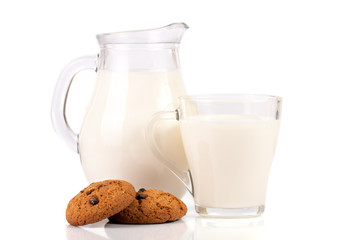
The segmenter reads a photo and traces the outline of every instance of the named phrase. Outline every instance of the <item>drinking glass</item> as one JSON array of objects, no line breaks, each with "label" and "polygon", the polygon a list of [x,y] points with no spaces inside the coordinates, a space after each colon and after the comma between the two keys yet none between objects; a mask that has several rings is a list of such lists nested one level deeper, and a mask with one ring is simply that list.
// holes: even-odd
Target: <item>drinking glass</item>
[{"label": "drinking glass", "polygon": [[[268,178],[276,147],[280,123],[282,99],[276,96],[248,94],[219,94],[217,95],[205,95],[185,96],[178,98],[178,106],[175,111],[158,112],[153,117],[148,127],[147,138],[152,150],[161,161],[175,174],[181,179],[194,198],[196,212],[203,216],[226,217],[239,217],[260,216],[264,211]],[[189,167],[187,172],[163,155],[158,143],[167,139],[159,139],[156,134],[161,128],[163,121],[175,121],[179,121],[182,141]]]}]

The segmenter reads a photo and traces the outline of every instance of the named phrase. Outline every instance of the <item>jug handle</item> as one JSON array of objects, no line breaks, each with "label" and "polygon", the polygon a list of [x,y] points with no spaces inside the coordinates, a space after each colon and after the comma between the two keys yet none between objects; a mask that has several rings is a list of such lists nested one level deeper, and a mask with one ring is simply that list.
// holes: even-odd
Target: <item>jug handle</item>
[{"label": "jug handle", "polygon": [[67,122],[66,114],[65,114],[67,98],[71,84],[76,74],[83,70],[87,69],[91,69],[96,71],[96,67],[97,55],[92,55],[90,56],[85,56],[77,58],[68,63],[64,68],[60,74],[54,91],[52,103],[51,113],[52,123],[56,133],[61,137],[70,148],[70,149],[78,153],[78,134],[74,132]]},{"label": "jug handle", "polygon": [[156,126],[159,121],[166,120],[174,121],[179,120],[178,115],[178,110],[173,111],[161,111],[154,114],[147,127],[145,134],[145,138],[148,145],[153,154],[157,157],[157,159],[161,162],[181,181],[185,186],[192,196],[194,194],[193,183],[191,173],[188,169],[187,171],[181,169],[173,163],[166,158],[160,150],[156,142],[154,135]]}]

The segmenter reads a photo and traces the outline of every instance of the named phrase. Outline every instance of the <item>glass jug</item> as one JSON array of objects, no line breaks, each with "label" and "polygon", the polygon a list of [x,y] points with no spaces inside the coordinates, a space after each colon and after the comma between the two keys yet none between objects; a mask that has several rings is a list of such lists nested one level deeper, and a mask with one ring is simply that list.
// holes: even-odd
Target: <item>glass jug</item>
[{"label": "glass jug", "polygon": [[[100,53],[96,56],[87,56],[78,58],[69,63],[60,75],[54,93],[52,107],[52,119],[55,130],[65,141],[71,149],[79,153],[83,170],[88,181],[92,182],[107,179],[120,179],[128,181],[133,184],[135,188],[158,188],[180,197],[187,191],[179,179],[163,164],[154,156],[145,140],[145,130],[154,113],[164,110],[174,110],[177,104],[177,97],[185,94],[185,89],[181,74],[178,53],[178,48],[182,37],[188,26],[183,23],[175,23],[164,27],[155,29],[102,34],[96,36],[100,47]],[[94,69],[97,73],[97,78],[93,94],[79,134],[75,133],[68,124],[65,113],[67,95],[73,78],[80,71],[85,69]],[[179,127],[176,122],[169,121],[161,125],[157,132],[159,139],[163,139],[162,135],[166,136],[166,142],[160,143],[165,155],[180,169],[188,170],[187,162],[183,151]]]}]

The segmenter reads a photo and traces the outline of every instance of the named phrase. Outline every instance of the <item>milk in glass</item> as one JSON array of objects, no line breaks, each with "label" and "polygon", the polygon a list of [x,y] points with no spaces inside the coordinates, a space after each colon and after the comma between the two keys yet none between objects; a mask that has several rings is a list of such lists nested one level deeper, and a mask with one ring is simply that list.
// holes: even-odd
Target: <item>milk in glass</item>
[{"label": "milk in glass", "polygon": [[265,201],[266,189],[269,171],[274,154],[279,130],[279,120],[262,117],[258,117],[235,115],[203,115],[199,116],[190,116],[180,121],[180,125],[186,156],[188,160],[191,173],[193,178],[195,203],[202,207],[217,208],[244,208],[264,205]]}]

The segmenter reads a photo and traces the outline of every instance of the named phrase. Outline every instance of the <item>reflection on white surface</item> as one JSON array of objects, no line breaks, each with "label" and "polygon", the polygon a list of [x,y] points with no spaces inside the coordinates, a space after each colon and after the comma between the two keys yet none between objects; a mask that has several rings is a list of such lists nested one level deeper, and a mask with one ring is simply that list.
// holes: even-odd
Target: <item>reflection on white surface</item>
[{"label": "reflection on white surface", "polygon": [[67,240],[113,240],[117,239],[138,240],[217,240],[221,239],[226,240],[260,240],[264,238],[265,229],[263,217],[240,219],[224,219],[200,217],[190,213],[189,215],[175,222],[162,224],[114,224],[110,223],[106,220],[97,223],[79,227],[69,226],[66,229]]},{"label": "reflection on white surface", "polygon": [[129,239],[144,240],[167,240],[171,239],[178,240],[183,240],[188,239],[191,234],[188,230],[186,223],[182,220],[170,223],[158,224],[131,225],[129,224],[115,224],[107,223],[105,226],[105,231],[109,239],[120,239],[125,236]]},{"label": "reflection on white surface", "polygon": [[182,220],[170,223],[160,224],[144,224],[140,225],[134,224],[114,224],[110,223],[106,220],[97,223],[79,227],[69,226],[66,228],[66,232],[67,240],[111,240],[115,239],[144,240],[155,240],[167,240],[171,239],[176,240],[180,240],[191,239],[192,231],[188,228],[186,223]]},{"label": "reflection on white surface", "polygon": [[264,235],[264,219],[261,217],[256,218],[236,219],[223,219],[211,218],[195,217],[195,227],[193,236],[193,240],[207,240],[218,239],[230,240],[234,239],[249,240],[258,240],[263,239]]},{"label": "reflection on white surface", "polygon": [[68,225],[66,229],[66,234],[67,240],[106,240],[108,239],[105,234],[104,230],[104,226],[107,222],[107,220],[105,220],[100,222],[79,227]]}]

